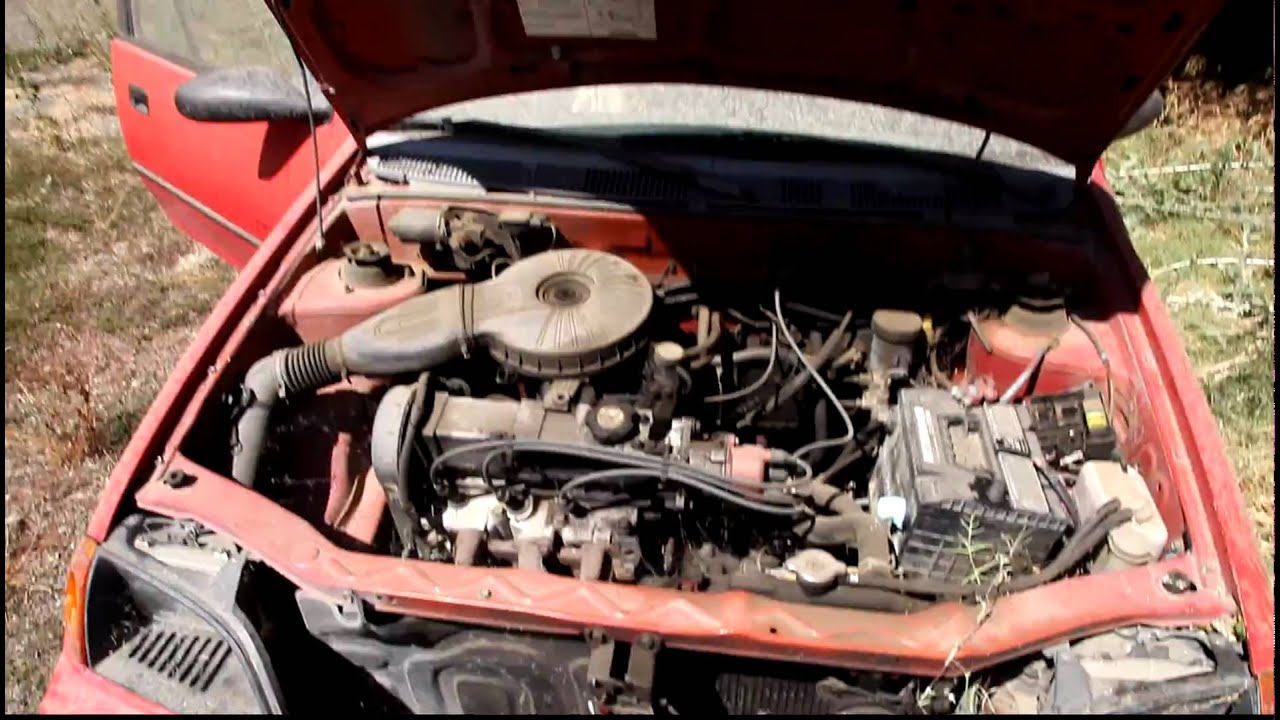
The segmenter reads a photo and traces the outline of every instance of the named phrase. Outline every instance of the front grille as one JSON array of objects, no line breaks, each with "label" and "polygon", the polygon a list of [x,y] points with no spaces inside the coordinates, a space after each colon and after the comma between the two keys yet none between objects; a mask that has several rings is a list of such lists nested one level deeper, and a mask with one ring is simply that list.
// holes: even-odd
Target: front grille
[{"label": "front grille", "polygon": [[180,612],[164,612],[144,622],[143,626],[120,630],[133,633],[121,645],[93,664],[95,672],[169,709],[186,714],[259,712],[261,708],[251,680],[230,642],[204,623]]},{"label": "front grille", "polygon": [[156,623],[146,628],[127,643],[123,650],[124,656],[139,667],[200,692],[206,692],[231,654],[231,648],[226,641],[210,633],[173,626],[161,623]]},{"label": "front grille", "polygon": [[715,688],[725,710],[731,714],[809,715],[834,713],[835,709],[830,702],[819,696],[816,683],[812,681],[730,673],[724,673],[715,678]]}]

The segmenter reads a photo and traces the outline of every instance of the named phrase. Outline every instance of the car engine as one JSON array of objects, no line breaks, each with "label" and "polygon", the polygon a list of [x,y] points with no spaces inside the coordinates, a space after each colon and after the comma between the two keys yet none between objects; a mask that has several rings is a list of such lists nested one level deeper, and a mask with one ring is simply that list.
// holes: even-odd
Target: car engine
[{"label": "car engine", "polygon": [[[1029,393],[1030,379],[1043,373],[1046,348],[1001,395],[957,367],[979,331],[973,307],[953,306],[950,316],[914,308],[883,308],[864,313],[789,302],[780,289],[765,297],[705,293],[692,282],[654,280],[620,256],[592,249],[564,247],[462,266],[466,280],[402,293],[385,308],[262,358],[249,371],[235,401],[232,477],[257,488],[278,402],[361,376],[384,381],[368,433],[370,477],[383,490],[390,530],[381,549],[392,554],[471,566],[508,566],[599,581],[653,585],[695,591],[742,589],[783,599],[903,611],[939,597],[970,597],[985,590],[1046,582],[1096,556],[1100,545],[1135,522],[1134,502],[1106,482],[1132,484],[1132,470],[1110,472],[1122,463],[1110,419],[1110,396],[1088,382],[1059,393]],[[1017,312],[1066,317],[1065,309],[1037,298]],[[331,262],[353,279],[367,250]],[[1144,551],[1114,550],[1110,561],[1143,562]]]}]

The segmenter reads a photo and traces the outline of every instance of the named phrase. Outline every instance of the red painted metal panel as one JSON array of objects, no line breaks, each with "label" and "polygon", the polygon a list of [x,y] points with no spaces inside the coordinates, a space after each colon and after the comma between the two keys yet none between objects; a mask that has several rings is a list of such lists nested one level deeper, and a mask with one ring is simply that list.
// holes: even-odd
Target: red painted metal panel
[{"label": "red painted metal panel", "polygon": [[[192,71],[119,38],[112,42],[113,87],[121,129],[128,152],[144,176],[147,185],[175,225],[237,267],[241,268],[299,195],[313,190],[316,181],[310,129],[305,123],[209,123],[190,120],[179,114],[173,102],[176,88],[194,75]],[[316,129],[322,165],[351,138],[345,126],[337,119]],[[146,93],[147,111],[142,113],[131,98],[131,90]]]},{"label": "red painted metal panel", "polygon": [[191,518],[228,535],[291,581],[317,592],[353,590],[382,610],[484,625],[572,635],[590,627],[602,627],[622,638],[656,632],[672,647],[778,659],[802,659],[857,668],[926,675],[972,671],[1069,639],[1128,624],[1198,624],[1218,618],[1231,609],[1231,599],[1210,590],[1176,595],[1162,590],[1160,578],[1176,569],[1201,584],[1196,555],[1186,555],[1124,572],[1074,577],[999,599],[988,619],[978,623],[979,607],[945,602],[913,614],[900,615],[780,602],[743,592],[704,593],[596,582],[513,568],[467,567],[354,552],[336,547],[306,521],[239,484],[178,455],[170,467],[192,474],[196,482],[177,490],[157,481],[144,486],[136,498],[141,507],[175,517]]},{"label": "red painted metal panel", "polygon": [[[270,281],[280,263],[307,227],[314,227],[314,200],[309,193],[297,195],[282,214],[282,219],[262,244],[261,251],[251,257],[227,293],[221,298],[174,369],[136,429],[107,480],[104,490],[86,531],[88,538],[104,541],[125,491],[153,467],[172,435],[176,424],[190,409],[190,399],[208,375],[207,369],[226,345],[229,335],[257,300],[259,291]],[[46,714],[171,714],[167,710],[92,672],[84,660],[81,635],[70,628],[65,631],[62,650],[38,710]],[[322,185],[330,192],[343,176],[356,151],[356,145],[348,136],[321,170]]]},{"label": "red painted metal panel", "polygon": [[58,659],[38,710],[40,714],[74,715],[161,714],[173,714],[168,710],[95,673],[85,665],[83,660],[70,656],[64,652]]},{"label": "red painted metal panel", "polygon": [[[1263,568],[1240,487],[1228,459],[1221,435],[1176,329],[1154,285],[1133,248],[1121,216],[1110,194],[1100,187],[1097,196],[1108,231],[1126,274],[1140,289],[1139,313],[1120,318],[1133,346],[1138,349],[1138,368],[1148,385],[1150,399],[1167,398],[1166,412],[1154,412],[1162,437],[1161,446],[1173,461],[1171,467],[1194,548],[1204,571],[1224,585],[1223,592],[1233,594],[1245,623],[1250,665],[1255,675],[1274,672],[1275,661],[1274,589]],[[1100,166],[1094,176],[1102,175]]]},{"label": "red painted metal panel", "polygon": [[[211,312],[139,424],[107,481],[100,501],[85,533],[100,542],[105,539],[123,495],[129,486],[154,467],[157,460],[173,440],[179,420],[193,412],[192,398],[209,374],[209,369],[225,351],[231,336],[259,299],[258,295],[272,279],[283,258],[293,251],[297,240],[309,227],[314,233],[314,200],[309,194],[300,194],[283,214],[282,222],[270,234]],[[349,137],[321,170],[322,185],[331,193],[355,155],[356,144]]]}]

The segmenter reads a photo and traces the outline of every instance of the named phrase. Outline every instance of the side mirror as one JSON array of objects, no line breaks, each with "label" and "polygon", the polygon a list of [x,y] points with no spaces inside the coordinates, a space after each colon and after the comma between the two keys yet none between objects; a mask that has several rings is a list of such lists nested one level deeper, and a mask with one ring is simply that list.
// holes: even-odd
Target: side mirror
[{"label": "side mirror", "polygon": [[1143,103],[1113,140],[1119,140],[1137,133],[1153,124],[1161,115],[1164,109],[1164,99],[1159,90],[1153,90],[1151,94]]},{"label": "side mirror", "polygon": [[309,113],[318,125],[331,120],[333,109],[318,89],[312,90],[310,107],[302,88],[270,68],[260,67],[239,67],[215,70],[200,74],[179,86],[175,93],[175,105],[180,114],[189,119],[208,122],[307,121]]}]

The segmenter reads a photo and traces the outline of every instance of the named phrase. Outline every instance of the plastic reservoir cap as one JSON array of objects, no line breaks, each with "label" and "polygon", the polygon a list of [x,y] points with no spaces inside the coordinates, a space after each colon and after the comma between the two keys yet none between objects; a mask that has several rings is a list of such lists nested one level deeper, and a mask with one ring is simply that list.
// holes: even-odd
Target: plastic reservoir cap
[{"label": "plastic reservoir cap", "polygon": [[879,309],[874,312],[871,319],[871,325],[874,336],[884,341],[895,344],[910,344],[923,332],[923,318],[917,313],[909,311],[889,309]]},{"label": "plastic reservoir cap", "polygon": [[899,496],[884,496],[879,498],[876,503],[876,514],[879,519],[889,521],[896,527],[901,528],[905,521],[907,507],[906,498]]},{"label": "plastic reservoir cap", "polygon": [[656,342],[653,346],[653,354],[655,359],[659,365],[668,366],[676,364],[683,359],[685,352],[684,348],[680,344],[669,341]]}]

